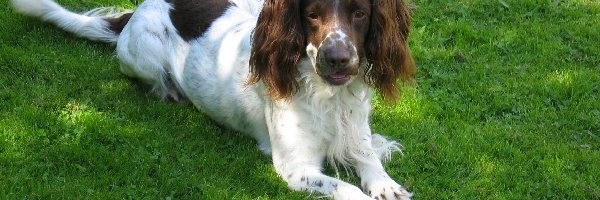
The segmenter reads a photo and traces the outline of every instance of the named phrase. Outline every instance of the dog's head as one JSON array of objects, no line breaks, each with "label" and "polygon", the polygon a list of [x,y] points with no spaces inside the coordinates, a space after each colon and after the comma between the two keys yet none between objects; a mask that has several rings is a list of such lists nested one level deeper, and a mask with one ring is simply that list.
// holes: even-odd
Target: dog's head
[{"label": "dog's head", "polygon": [[342,86],[347,84],[363,74],[366,82],[377,89],[386,100],[395,100],[398,96],[397,79],[401,78],[406,81],[411,80],[414,74],[414,63],[410,54],[407,42],[407,37],[409,33],[410,19],[409,12],[403,0],[266,0],[253,35],[252,52],[250,61],[251,69],[250,83],[255,83],[262,80],[268,90],[271,97],[275,99],[284,99],[293,95],[297,90],[299,85],[296,79],[298,72],[297,66],[302,58],[308,58],[313,65],[315,73],[327,83],[333,87]]}]

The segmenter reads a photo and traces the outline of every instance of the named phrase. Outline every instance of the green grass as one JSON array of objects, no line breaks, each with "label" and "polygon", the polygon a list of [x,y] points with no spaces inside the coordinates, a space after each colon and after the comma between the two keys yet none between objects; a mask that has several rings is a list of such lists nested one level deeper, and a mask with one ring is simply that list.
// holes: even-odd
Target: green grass
[{"label": "green grass", "polygon": [[[405,157],[396,156],[386,166],[391,176],[415,194],[415,199],[600,199],[600,52],[600,2],[593,0],[416,0],[412,3],[414,28],[409,42],[418,65],[417,86],[406,88],[402,99],[397,105],[385,105],[375,99],[372,122],[374,131],[400,141],[405,146]],[[119,73],[113,46],[76,38],[49,25],[15,14],[4,0],[0,5],[0,160],[0,199],[306,199],[307,195],[290,191],[274,171],[269,158],[262,155],[249,137],[221,127],[190,106],[161,101],[147,93],[148,87],[138,84]],[[85,1],[60,0],[70,8],[80,11],[103,5],[115,5],[132,8],[132,1],[120,0]],[[351,182],[355,178],[342,177]]]}]

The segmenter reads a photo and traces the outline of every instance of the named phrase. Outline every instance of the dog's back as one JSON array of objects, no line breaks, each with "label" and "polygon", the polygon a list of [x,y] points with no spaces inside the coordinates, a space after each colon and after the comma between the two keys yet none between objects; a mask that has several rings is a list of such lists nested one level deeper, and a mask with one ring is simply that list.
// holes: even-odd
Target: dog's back
[{"label": "dog's back", "polygon": [[110,7],[96,8],[81,14],[70,11],[51,0],[10,0],[16,11],[26,15],[35,17],[55,25],[64,30],[83,38],[116,44],[118,57],[121,63],[120,71],[129,76],[138,79],[152,86],[152,91],[161,98],[167,98],[177,101],[183,101],[187,99],[179,83],[181,83],[184,64],[189,50],[189,41],[200,37],[206,33],[214,21],[232,6],[258,16],[263,1],[244,1],[210,0],[201,1],[191,0],[145,0],[134,12],[127,10]]}]

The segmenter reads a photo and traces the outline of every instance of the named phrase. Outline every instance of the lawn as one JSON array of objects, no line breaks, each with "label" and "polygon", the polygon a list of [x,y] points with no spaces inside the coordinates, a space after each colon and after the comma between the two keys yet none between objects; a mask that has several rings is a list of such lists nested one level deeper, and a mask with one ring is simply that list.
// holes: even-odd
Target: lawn
[{"label": "lawn", "polygon": [[[405,156],[396,155],[386,166],[391,176],[415,194],[415,199],[600,199],[600,0],[412,0],[413,26],[410,43],[418,68],[417,85],[404,87],[403,97],[397,104],[388,105],[375,98],[372,122],[374,131],[402,142]],[[76,38],[47,24],[14,13],[3,0],[0,4],[0,153],[0,199],[302,199],[320,197],[289,191],[270,164],[270,158],[262,155],[249,137],[220,126],[190,106],[157,99],[147,92],[149,88],[120,74],[112,45]],[[68,7],[80,11],[105,5],[133,8],[134,0],[59,0]],[[356,183],[356,178],[342,174],[342,179]]]}]

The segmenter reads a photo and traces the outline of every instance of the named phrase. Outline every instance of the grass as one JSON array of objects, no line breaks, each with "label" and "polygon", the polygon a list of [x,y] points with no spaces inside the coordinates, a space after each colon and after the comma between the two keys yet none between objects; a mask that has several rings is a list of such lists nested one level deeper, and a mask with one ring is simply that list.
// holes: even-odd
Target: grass
[{"label": "grass", "polygon": [[[410,42],[418,66],[417,85],[405,88],[402,100],[396,105],[385,105],[375,98],[372,122],[374,131],[400,141],[405,146],[405,157],[397,156],[386,166],[391,176],[415,193],[415,199],[600,199],[600,193],[600,8],[600,2],[593,0],[415,0],[412,4],[414,24]],[[274,171],[269,158],[261,155],[250,138],[217,125],[192,107],[158,100],[146,92],[148,88],[138,84],[118,72],[118,63],[112,46],[76,38],[49,25],[15,14],[4,1],[0,3],[0,148],[0,199],[306,199],[307,195],[290,191]],[[81,11],[98,6],[111,5],[133,8],[132,1],[118,0],[90,1],[60,0],[69,8]],[[354,178],[342,177],[355,182]]]}]

